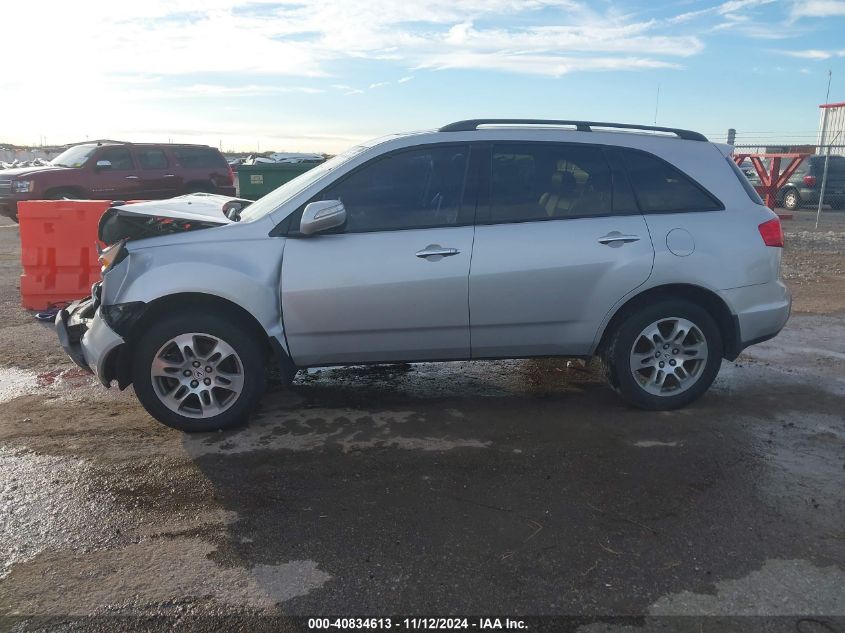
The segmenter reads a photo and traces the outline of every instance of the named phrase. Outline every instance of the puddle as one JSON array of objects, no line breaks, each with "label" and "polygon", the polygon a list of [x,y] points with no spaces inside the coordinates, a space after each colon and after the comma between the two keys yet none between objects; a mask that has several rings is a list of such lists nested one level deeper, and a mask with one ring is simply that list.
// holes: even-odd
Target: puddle
[{"label": "puddle", "polygon": [[0,579],[7,575],[12,565],[32,559],[44,550],[98,544],[104,540],[103,527],[110,524],[121,524],[126,518],[114,505],[109,495],[100,490],[87,462],[79,459],[34,454],[24,449],[12,449],[0,447],[0,572]]},{"label": "puddle", "polygon": [[[248,607],[266,610],[322,587],[332,576],[319,568],[318,563],[308,559],[241,567],[222,567],[211,559],[216,547],[203,539],[192,537],[146,540],[117,549],[87,553],[65,552],[34,561],[28,565],[29,575],[11,586],[0,587],[0,600],[15,606],[9,615],[84,616],[106,613],[141,614],[152,611],[160,616],[160,607],[147,605],[172,605],[201,598],[232,607]],[[67,592],[66,584],[71,584],[75,590]]]},{"label": "puddle", "polygon": [[661,447],[678,447],[683,445],[683,442],[676,441],[668,442],[653,440],[643,440],[632,443],[633,446],[638,447],[644,448]]},{"label": "puddle", "polygon": [[93,375],[77,367],[66,369],[56,369],[45,372],[38,373],[11,367],[1,367],[0,372],[0,404],[21,396],[42,393],[48,390],[65,390],[71,392],[77,389],[96,386],[96,380]]},{"label": "puddle", "polygon": [[[425,424],[420,429],[418,414],[408,411],[392,411],[370,412],[366,410],[314,408],[302,410],[270,410],[253,420],[250,426],[237,432],[186,436],[183,441],[187,451],[192,457],[207,454],[235,454],[261,450],[310,451],[332,446],[346,452],[376,448],[394,448],[406,450],[444,451],[462,448],[488,448],[492,442],[448,435],[434,436],[425,434]],[[418,436],[412,432],[416,429],[422,431]]]},{"label": "puddle", "polygon": [[781,616],[814,615],[845,616],[845,592],[841,591],[845,583],[845,572],[836,566],[818,567],[805,560],[767,560],[761,569],[752,572],[743,578],[715,582],[716,593],[699,594],[686,591],[661,597],[650,609],[651,615],[662,616]]}]

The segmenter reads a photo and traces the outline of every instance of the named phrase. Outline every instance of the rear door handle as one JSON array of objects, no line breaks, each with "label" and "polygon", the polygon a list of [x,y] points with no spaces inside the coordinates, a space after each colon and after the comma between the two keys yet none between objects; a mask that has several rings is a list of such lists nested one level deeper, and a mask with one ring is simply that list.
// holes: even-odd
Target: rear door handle
[{"label": "rear door handle", "polygon": [[599,244],[608,245],[614,247],[618,247],[624,244],[638,241],[641,239],[639,236],[623,234],[617,231],[613,231],[601,237],[597,240]]},{"label": "rear door handle", "polygon": [[456,255],[461,252],[455,248],[444,248],[437,245],[430,245],[415,253],[418,258],[425,258],[435,256],[446,257]]},{"label": "rear door handle", "polygon": [[129,175],[125,177],[126,179],[137,180],[139,179],[139,177],[135,175]]}]

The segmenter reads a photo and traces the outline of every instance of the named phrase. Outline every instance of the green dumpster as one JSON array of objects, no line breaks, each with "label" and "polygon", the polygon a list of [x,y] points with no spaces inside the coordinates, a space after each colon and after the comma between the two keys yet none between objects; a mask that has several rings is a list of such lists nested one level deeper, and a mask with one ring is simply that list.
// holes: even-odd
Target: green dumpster
[{"label": "green dumpster", "polygon": [[314,167],[320,163],[259,163],[259,164],[239,166],[237,173],[238,189],[238,196],[247,199],[256,200],[280,186]]}]

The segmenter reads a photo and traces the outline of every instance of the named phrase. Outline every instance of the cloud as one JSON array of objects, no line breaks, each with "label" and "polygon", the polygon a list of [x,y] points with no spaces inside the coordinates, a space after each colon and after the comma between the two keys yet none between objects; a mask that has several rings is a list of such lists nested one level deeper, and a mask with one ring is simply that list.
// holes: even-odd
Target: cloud
[{"label": "cloud", "polygon": [[377,83],[372,83],[369,85],[369,89],[375,89],[387,86],[391,82],[375,82]]},{"label": "cloud", "polygon": [[845,16],[845,0],[798,0],[793,2],[791,14],[792,19]]},{"label": "cloud", "polygon": [[828,50],[808,49],[806,50],[786,50],[776,51],[782,54],[788,56],[801,59],[816,60],[825,60],[836,57],[845,57],[845,49],[841,50]]},{"label": "cloud", "polygon": [[[65,41],[68,32],[73,33],[73,55],[45,57],[42,63],[28,58],[27,66],[39,66],[32,75],[49,82],[51,74],[73,75],[79,59],[86,59],[86,77],[96,81],[119,73],[177,77],[212,72],[219,75],[256,75],[316,78],[333,76],[339,62],[352,59],[397,62],[407,68],[426,67],[446,53],[472,61],[472,68],[478,67],[477,58],[488,56],[482,65],[491,70],[537,74],[541,69],[535,59],[548,57],[551,75],[580,70],[603,70],[677,66],[666,59],[687,57],[703,50],[703,43],[694,35],[659,32],[663,25],[657,20],[639,21],[611,6],[599,10],[585,0],[431,0],[423,4],[391,0],[147,0],[135,3],[88,0],[85,12],[62,0],[48,0],[38,3],[11,3],[3,17],[9,23],[39,25],[39,41]],[[3,36],[7,50],[30,50],[33,36],[27,29],[10,29]],[[730,0],[719,11],[734,12],[763,0]],[[110,46],[108,55],[102,55],[103,34],[120,45]],[[565,61],[573,53],[585,58],[581,66]],[[41,19],[46,11],[52,19]]]},{"label": "cloud", "polygon": [[405,76],[398,79],[397,83],[402,84],[402,83],[406,83],[410,81],[415,77],[412,76]]}]

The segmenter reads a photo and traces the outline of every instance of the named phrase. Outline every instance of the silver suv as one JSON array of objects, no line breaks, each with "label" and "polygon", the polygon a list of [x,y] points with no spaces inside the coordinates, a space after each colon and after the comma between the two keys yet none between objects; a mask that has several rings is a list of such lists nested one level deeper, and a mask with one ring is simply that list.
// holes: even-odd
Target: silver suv
[{"label": "silver suv", "polygon": [[101,222],[101,238],[114,243],[103,252],[104,276],[90,298],[59,313],[56,324],[61,343],[76,362],[94,371],[104,385],[133,386],[146,411],[164,424],[187,431],[221,429],[245,422],[261,398],[269,372],[277,371],[288,381],[299,368],[370,363],[553,356],[602,358],[610,386],[633,406],[662,411],[687,405],[710,387],[724,358],[735,359],[744,347],[774,337],[788,320],[791,298],[779,275],[783,238],[779,219],[762,202],[729,156],[731,148],[686,130],[594,122],[496,119],[461,121],[430,132],[396,135],[358,146],[318,166],[229,217],[195,222],[178,217],[165,222],[141,205],[127,205]]}]

